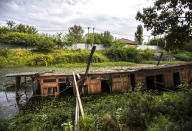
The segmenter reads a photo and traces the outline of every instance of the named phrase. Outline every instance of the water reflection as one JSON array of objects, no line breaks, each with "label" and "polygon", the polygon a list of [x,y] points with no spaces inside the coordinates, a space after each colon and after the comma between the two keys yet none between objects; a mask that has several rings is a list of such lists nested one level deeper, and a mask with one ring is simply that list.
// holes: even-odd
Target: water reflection
[{"label": "water reflection", "polygon": [[[10,91],[10,89],[7,91],[3,90],[5,91],[0,91],[0,120],[6,119],[10,119],[17,115],[18,114],[20,109],[24,106],[25,106],[29,99],[33,94],[32,89],[30,86],[31,85],[27,85],[28,87],[25,94],[25,90],[23,88],[19,90],[18,94],[19,96],[20,97],[16,97],[16,95],[15,90]],[[13,87],[12,89],[14,89]]]}]

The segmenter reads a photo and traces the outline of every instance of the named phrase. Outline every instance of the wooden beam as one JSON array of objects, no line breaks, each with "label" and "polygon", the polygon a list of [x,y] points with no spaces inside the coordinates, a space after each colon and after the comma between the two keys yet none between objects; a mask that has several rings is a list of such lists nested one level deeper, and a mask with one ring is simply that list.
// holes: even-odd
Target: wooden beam
[{"label": "wooden beam", "polygon": [[33,95],[37,94],[36,93],[36,89],[34,85],[34,79],[36,78],[32,77],[31,78],[32,87],[33,91]]},{"label": "wooden beam", "polygon": [[163,55],[163,52],[161,52],[161,53],[158,60],[157,66],[159,66],[161,60]]},{"label": "wooden beam", "polygon": [[18,90],[19,92],[20,86],[21,78],[22,77],[18,76],[16,78],[16,83],[15,87],[16,93],[16,97],[19,97]]},{"label": "wooden beam", "polygon": [[93,46],[93,47],[90,54],[88,61],[86,70],[85,75],[82,81],[82,83],[83,85],[88,75],[88,73],[91,61],[92,61],[92,57],[96,49],[96,46]]},{"label": "wooden beam", "polygon": [[78,100],[78,103],[80,108],[81,114],[84,120],[84,113],[81,101],[78,88],[76,80],[75,73],[73,71],[73,75],[75,86],[76,92],[76,96]]},{"label": "wooden beam", "polygon": [[78,98],[76,96],[76,104],[75,117],[75,126],[74,130],[77,131],[79,130],[79,109]]}]

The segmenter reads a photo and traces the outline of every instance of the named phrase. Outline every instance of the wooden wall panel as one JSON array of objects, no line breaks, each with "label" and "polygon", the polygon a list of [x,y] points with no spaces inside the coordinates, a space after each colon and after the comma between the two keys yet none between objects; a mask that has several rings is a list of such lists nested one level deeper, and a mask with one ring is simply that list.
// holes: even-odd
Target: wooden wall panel
[{"label": "wooden wall panel", "polygon": [[119,74],[115,74],[113,75],[112,76],[112,92],[118,91],[122,91],[123,86],[121,78],[121,75]]},{"label": "wooden wall panel", "polygon": [[164,80],[165,88],[172,87],[174,86],[173,75],[173,73],[171,72],[167,72],[169,73],[164,73]]},{"label": "wooden wall panel", "polygon": [[88,84],[88,94],[100,93],[101,91],[101,80],[96,79],[92,80],[90,79],[92,78],[88,78],[87,80]]},{"label": "wooden wall panel", "polygon": [[130,80],[128,76],[130,75],[128,74],[122,74],[121,77],[122,84],[121,82],[122,86],[122,91],[128,90],[130,86]]}]

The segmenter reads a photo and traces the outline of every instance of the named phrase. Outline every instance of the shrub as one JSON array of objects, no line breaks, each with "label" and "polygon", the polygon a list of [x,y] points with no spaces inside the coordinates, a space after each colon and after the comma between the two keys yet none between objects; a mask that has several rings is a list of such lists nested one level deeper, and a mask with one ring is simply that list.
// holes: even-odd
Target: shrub
[{"label": "shrub", "polygon": [[117,47],[116,46],[114,47],[114,46],[112,47],[108,49],[107,50],[105,53],[105,54],[110,60],[117,61],[126,61],[140,63],[142,62],[142,57],[138,50],[132,47],[121,47],[123,48]]},{"label": "shrub", "polygon": [[152,60],[153,58],[152,59],[153,55],[153,51],[149,49],[146,49],[140,52],[140,53],[143,59],[146,60]]},{"label": "shrub", "polygon": [[36,56],[28,61],[27,64],[27,65],[36,66],[47,66],[52,64],[53,58],[51,55],[40,55]]},{"label": "shrub", "polygon": [[25,46],[27,49],[27,46],[33,46],[37,44],[37,35],[24,33],[16,32],[8,32],[4,34],[1,34],[0,40],[2,44],[11,45]]},{"label": "shrub", "polygon": [[38,39],[36,46],[35,44],[36,50],[43,52],[48,52],[54,49],[56,45],[56,43],[54,43],[54,39],[53,38],[46,35],[40,35],[38,38]]}]

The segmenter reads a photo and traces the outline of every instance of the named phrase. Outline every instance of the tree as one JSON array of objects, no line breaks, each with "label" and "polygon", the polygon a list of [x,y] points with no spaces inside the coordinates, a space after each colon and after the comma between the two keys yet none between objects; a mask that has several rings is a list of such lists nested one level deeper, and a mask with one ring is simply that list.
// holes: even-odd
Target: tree
[{"label": "tree", "polygon": [[36,34],[38,32],[36,28],[33,26],[26,25],[22,24],[17,24],[13,21],[7,21],[6,24],[7,24],[7,28],[8,28],[10,32],[19,32],[31,34]]},{"label": "tree", "polygon": [[10,20],[6,21],[6,23],[9,29],[12,30],[15,26],[16,23],[13,21],[8,21]]},{"label": "tree", "polygon": [[66,36],[68,42],[72,44],[75,44],[81,41],[83,36],[84,31],[80,25],[78,26],[79,25],[74,25],[74,26],[69,28],[68,30],[68,34]]},{"label": "tree", "polygon": [[[89,33],[89,42],[92,44],[101,44],[101,42],[103,38],[102,34],[96,33],[92,34],[94,33]],[[88,36],[88,34],[85,34],[85,40],[87,40]]]},{"label": "tree", "polygon": [[148,44],[149,45],[157,45],[161,47],[162,48],[164,48],[166,44],[165,40],[162,38],[153,38],[155,39],[151,39]]},{"label": "tree", "polygon": [[156,36],[162,34],[166,35],[165,40],[166,38],[167,44],[166,50],[171,50],[183,47],[185,42],[189,41],[191,38],[192,15],[192,1],[190,0],[155,0],[154,4],[153,6],[148,8],[144,8],[142,13],[138,12],[136,16],[136,19],[143,22],[144,23],[144,27],[152,31],[152,35]]},{"label": "tree", "polygon": [[102,35],[103,36],[102,43],[104,47],[110,47],[111,46],[113,41],[113,37],[110,33],[109,31],[105,31]]},{"label": "tree", "polygon": [[139,43],[141,45],[143,42],[143,29],[142,25],[138,25],[137,27],[137,31],[135,33],[135,41]]},{"label": "tree", "polygon": [[55,44],[56,42],[57,48],[61,49],[64,45],[64,42],[62,38],[62,33],[57,33],[54,37],[53,35],[54,39]]},{"label": "tree", "polygon": [[16,26],[15,27],[14,31],[19,32],[21,32],[31,34],[36,34],[38,32],[36,28],[32,26],[20,24],[19,24]]}]

